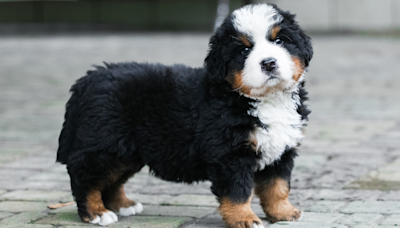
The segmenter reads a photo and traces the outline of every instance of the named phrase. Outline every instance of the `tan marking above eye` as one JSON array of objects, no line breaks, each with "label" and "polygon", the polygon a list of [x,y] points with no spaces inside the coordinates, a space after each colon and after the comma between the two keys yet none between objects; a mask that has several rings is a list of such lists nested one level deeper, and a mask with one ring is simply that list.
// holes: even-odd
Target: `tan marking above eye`
[{"label": "tan marking above eye", "polygon": [[248,37],[242,34],[241,34],[238,36],[240,40],[245,46],[249,47],[253,46],[252,45],[248,38],[246,38]]},{"label": "tan marking above eye", "polygon": [[271,30],[271,40],[275,40],[277,37],[277,36],[281,29],[282,28],[278,26],[274,26]]}]

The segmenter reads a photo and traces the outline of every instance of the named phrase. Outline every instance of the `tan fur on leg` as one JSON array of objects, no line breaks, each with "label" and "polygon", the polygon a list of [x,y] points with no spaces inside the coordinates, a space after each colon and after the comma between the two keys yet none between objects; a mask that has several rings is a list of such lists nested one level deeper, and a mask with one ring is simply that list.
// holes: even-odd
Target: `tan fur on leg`
[{"label": "tan fur on leg", "polygon": [[124,208],[128,208],[128,207],[136,205],[136,202],[127,198],[124,191],[123,185],[120,185],[112,194],[111,196],[107,196],[109,197],[109,201],[108,205],[109,209],[110,209],[117,212],[123,207]]},{"label": "tan fur on leg", "polygon": [[260,197],[261,205],[266,215],[268,220],[274,223],[280,221],[297,221],[301,216],[301,212],[293,206],[291,204],[288,199],[289,191],[289,186],[287,181],[280,178],[278,178],[264,184],[256,184],[255,193]]},{"label": "tan fur on leg", "polygon": [[89,221],[94,219],[98,216],[104,215],[102,214],[104,213],[110,211],[106,209],[103,203],[101,193],[99,190],[91,190],[87,195],[86,200],[87,198],[86,204],[87,210],[91,217],[92,218],[82,218],[85,222],[89,222]]},{"label": "tan fur on leg", "polygon": [[221,204],[219,208],[221,215],[223,219],[226,223],[229,228],[253,228],[253,223],[258,224],[262,224],[261,220],[255,214],[252,210],[250,206],[251,198],[253,197],[250,197],[247,202],[240,204],[234,202],[228,198],[222,198],[220,201]]}]

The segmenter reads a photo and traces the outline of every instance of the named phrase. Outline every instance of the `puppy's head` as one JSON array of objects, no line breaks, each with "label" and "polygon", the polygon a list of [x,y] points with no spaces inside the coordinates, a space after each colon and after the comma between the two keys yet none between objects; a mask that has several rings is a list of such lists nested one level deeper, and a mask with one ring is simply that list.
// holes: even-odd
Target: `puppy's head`
[{"label": "puppy's head", "polygon": [[206,59],[205,63],[211,82],[216,83],[227,81],[231,84],[233,90],[235,90],[250,97],[264,97],[276,90],[284,90],[294,88],[304,78],[304,74],[313,54],[310,38],[305,34],[294,20],[295,15],[282,11],[274,5],[268,4],[260,4],[256,5],[248,5],[234,11],[224,22],[211,38],[210,43],[210,50]]}]

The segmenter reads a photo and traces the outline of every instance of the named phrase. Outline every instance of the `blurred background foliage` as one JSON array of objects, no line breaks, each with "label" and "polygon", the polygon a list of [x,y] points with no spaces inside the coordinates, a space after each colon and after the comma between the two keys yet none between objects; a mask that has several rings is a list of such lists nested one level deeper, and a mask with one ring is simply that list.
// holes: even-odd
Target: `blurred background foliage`
[{"label": "blurred background foliage", "polygon": [[[216,16],[218,0],[113,0],[95,0],[91,1],[61,0],[35,1],[15,1],[0,1],[0,23],[3,25],[10,25],[16,28],[20,25],[33,25],[33,24],[62,29],[68,29],[68,27],[72,27],[84,29],[97,29],[102,28],[122,30],[143,30],[148,31],[157,30],[173,30],[208,31],[212,30]],[[234,9],[240,7],[246,1],[238,0],[229,1],[229,8]]]},{"label": "blurred background foliage", "polygon": [[284,10],[289,10],[297,14],[297,19],[304,29],[313,32],[385,32],[400,33],[400,0],[45,0],[38,1],[20,0],[0,0],[0,33],[14,32],[59,31],[79,30],[84,31],[108,31],[112,30],[123,31],[212,31],[216,24],[230,12],[235,9],[246,4],[253,3],[268,2],[276,4]]}]

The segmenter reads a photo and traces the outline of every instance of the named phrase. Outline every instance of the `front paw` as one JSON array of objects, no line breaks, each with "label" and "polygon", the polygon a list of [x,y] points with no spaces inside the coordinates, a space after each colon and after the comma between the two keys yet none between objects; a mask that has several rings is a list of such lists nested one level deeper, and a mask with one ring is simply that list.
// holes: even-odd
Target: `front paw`
[{"label": "front paw", "polygon": [[225,221],[228,227],[231,228],[264,228],[264,227],[261,220],[256,216],[252,218],[236,219],[238,218],[232,219],[226,219]]},{"label": "front paw", "polygon": [[102,226],[106,226],[110,224],[114,223],[118,221],[118,217],[117,216],[114,212],[110,211],[106,210],[108,211],[103,212],[101,215],[95,216],[95,218],[89,221],[90,223],[94,224],[98,224]]},{"label": "front paw", "polygon": [[221,204],[219,208],[222,218],[225,222],[229,228],[264,228],[263,223],[252,210],[250,204],[251,196],[246,203],[236,203],[228,198],[221,199]]},{"label": "front paw", "polygon": [[285,205],[280,207],[274,208],[268,208],[270,209],[266,211],[265,210],[267,219],[271,222],[274,223],[281,221],[297,221],[301,218],[302,214],[302,212],[290,204],[289,205]]}]

